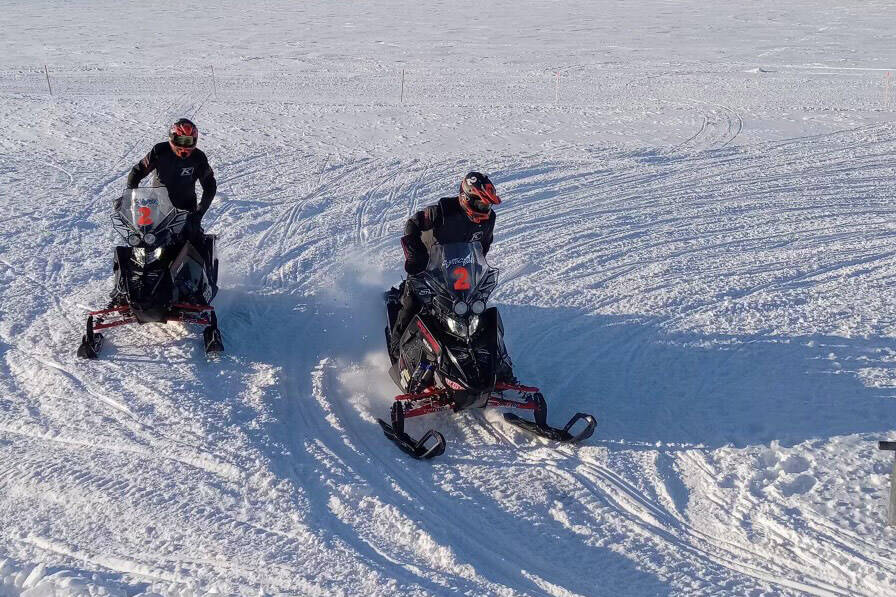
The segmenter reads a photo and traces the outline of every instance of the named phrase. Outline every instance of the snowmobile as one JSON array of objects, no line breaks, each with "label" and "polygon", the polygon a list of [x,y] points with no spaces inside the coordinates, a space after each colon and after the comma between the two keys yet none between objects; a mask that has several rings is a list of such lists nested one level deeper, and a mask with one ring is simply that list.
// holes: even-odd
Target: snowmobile
[{"label": "snowmobile", "polygon": [[[444,437],[432,428],[416,441],[404,431],[405,419],[431,413],[490,407],[513,408],[533,411],[533,422],[511,413],[504,413],[505,421],[533,434],[560,442],[579,442],[591,436],[597,422],[591,414],[577,413],[561,430],[547,425],[547,404],[539,388],[520,384],[513,376],[511,363],[503,339],[504,331],[498,308],[486,306],[489,296],[496,286],[498,270],[488,265],[479,242],[433,245],[429,252],[428,266],[421,274],[408,277],[401,285],[409,284],[423,306],[402,332],[396,355],[390,352],[390,376],[404,394],[396,396],[391,408],[391,422],[377,419],[386,437],[414,458],[427,459],[443,454],[446,445]],[[387,347],[391,344],[391,333],[400,308],[401,287],[393,287],[384,294],[388,323],[385,330]],[[573,433],[573,427],[581,420],[585,427]]]},{"label": "snowmobile", "polygon": [[204,246],[198,247],[182,237],[189,212],[174,207],[164,186],[128,189],[120,199],[112,216],[113,228],[126,242],[128,246],[116,246],[115,253],[116,286],[107,309],[90,312],[87,319],[87,328],[77,352],[81,358],[96,359],[102,347],[104,336],[99,330],[135,323],[160,323],[178,321],[206,326],[203,335],[206,353],[223,352],[223,344],[214,309],[210,304],[217,292],[218,264],[215,235],[203,235]]}]

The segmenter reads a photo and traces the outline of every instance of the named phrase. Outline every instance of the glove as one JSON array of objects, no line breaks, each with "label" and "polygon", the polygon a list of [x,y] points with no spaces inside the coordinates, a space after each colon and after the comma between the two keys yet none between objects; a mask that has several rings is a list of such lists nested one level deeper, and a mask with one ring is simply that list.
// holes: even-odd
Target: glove
[{"label": "glove", "polygon": [[198,237],[201,233],[201,214],[193,212],[187,216],[183,230],[183,234],[185,238]]},{"label": "glove", "polygon": [[426,268],[426,262],[421,263],[420,261],[412,260],[409,259],[405,261],[405,265],[404,267],[407,274],[412,276],[417,275],[423,272]]},{"label": "glove", "polygon": [[410,275],[416,275],[425,270],[428,263],[428,254],[424,245],[418,236],[414,235],[406,235],[401,238],[401,243],[405,253],[405,271]]}]

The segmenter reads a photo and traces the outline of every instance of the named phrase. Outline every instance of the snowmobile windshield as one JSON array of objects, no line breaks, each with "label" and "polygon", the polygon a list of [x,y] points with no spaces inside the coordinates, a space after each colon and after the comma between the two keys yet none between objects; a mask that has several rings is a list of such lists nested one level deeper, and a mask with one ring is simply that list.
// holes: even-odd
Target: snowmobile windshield
[{"label": "snowmobile windshield", "polygon": [[144,245],[155,246],[165,244],[182,231],[189,212],[175,208],[169,198],[167,190],[164,186],[127,189],[121,199],[121,203],[113,217],[113,224],[116,230],[132,246]]},{"label": "snowmobile windshield", "polygon": [[443,245],[435,244],[430,250],[428,272],[437,279],[442,289],[455,302],[452,308],[457,315],[466,315],[475,303],[477,311],[481,312],[480,305],[486,301],[496,282],[497,270],[489,266],[479,242],[453,243]]}]

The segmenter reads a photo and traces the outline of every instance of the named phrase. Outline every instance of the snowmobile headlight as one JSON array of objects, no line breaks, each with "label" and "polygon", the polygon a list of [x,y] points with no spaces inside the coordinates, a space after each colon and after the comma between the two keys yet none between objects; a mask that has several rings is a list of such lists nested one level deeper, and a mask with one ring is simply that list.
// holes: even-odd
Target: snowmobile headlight
[{"label": "snowmobile headlight", "polygon": [[163,252],[163,248],[159,247],[151,251],[141,247],[133,248],[133,258],[136,263],[141,266],[145,266],[158,260],[161,258]]},{"label": "snowmobile headlight", "polygon": [[462,316],[468,312],[469,308],[466,302],[462,301],[457,301],[454,305],[453,309],[455,314]]},{"label": "snowmobile headlight", "polygon": [[158,247],[148,255],[152,255],[150,260],[148,257],[147,262],[150,262],[155,261],[161,259],[163,253],[163,249],[162,247]]},{"label": "snowmobile headlight", "polygon": [[133,233],[127,237],[127,241],[130,246],[135,247],[140,244],[141,240],[142,240],[139,234]]},{"label": "snowmobile headlight", "polygon": [[444,319],[446,323],[449,331],[456,336],[464,338],[470,338],[477,330],[480,323],[480,317],[476,315],[472,315],[467,319],[459,319],[449,316]]},{"label": "snowmobile headlight", "polygon": [[148,245],[153,245],[156,243],[157,239],[155,234],[151,233],[146,233],[143,237],[143,241]]},{"label": "snowmobile headlight", "polygon": [[464,322],[449,316],[445,318],[446,325],[451,333],[457,336],[463,337],[467,336],[467,327]]},{"label": "snowmobile headlight", "polygon": [[474,314],[478,315],[484,312],[486,306],[484,301],[480,300],[476,300],[471,304],[471,309]]}]

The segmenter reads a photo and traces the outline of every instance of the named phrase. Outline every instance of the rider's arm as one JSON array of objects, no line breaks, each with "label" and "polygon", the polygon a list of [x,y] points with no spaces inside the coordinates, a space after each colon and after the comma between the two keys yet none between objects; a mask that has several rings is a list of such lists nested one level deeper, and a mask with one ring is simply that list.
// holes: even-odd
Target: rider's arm
[{"label": "rider's arm", "polygon": [[141,180],[156,168],[157,162],[157,155],[154,146],[145,157],[133,166],[128,176],[127,183],[127,188],[136,188]]},{"label": "rider's arm", "polygon": [[217,185],[212,168],[206,161],[205,166],[199,176],[199,181],[203,190],[198,211],[198,215],[200,220],[208,210],[217,190]]},{"label": "rider's arm", "polygon": [[481,245],[483,250],[483,255],[487,255],[490,247],[493,241],[493,233],[495,220],[495,216],[493,212],[491,213],[485,232],[484,230],[483,236],[481,241]]},{"label": "rider's arm", "polygon": [[408,219],[405,228],[405,234],[401,239],[401,244],[405,254],[405,269],[410,274],[416,274],[425,269],[428,261],[428,253],[421,237],[423,231],[430,230],[441,220],[441,211],[439,205],[435,204],[415,213],[412,217]]}]

